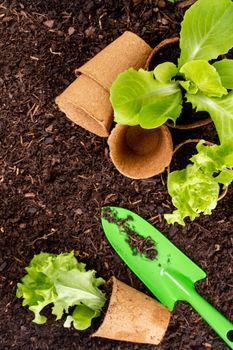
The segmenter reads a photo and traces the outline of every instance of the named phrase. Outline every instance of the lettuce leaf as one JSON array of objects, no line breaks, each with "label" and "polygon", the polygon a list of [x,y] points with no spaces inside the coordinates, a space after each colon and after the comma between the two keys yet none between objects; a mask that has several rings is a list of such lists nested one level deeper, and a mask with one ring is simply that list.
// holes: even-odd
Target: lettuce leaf
[{"label": "lettuce leaf", "polygon": [[233,170],[227,169],[226,170],[222,170],[218,176],[216,178],[215,176],[215,181],[216,181],[224,186],[222,187],[225,188],[233,181]]},{"label": "lettuce leaf", "polygon": [[68,316],[64,324],[64,327],[69,328],[71,327],[71,323],[73,323],[74,328],[78,329],[79,330],[84,330],[91,326],[91,320],[96,317],[100,316],[100,312],[99,311],[95,311],[89,308],[85,305],[79,305],[77,306],[76,306],[72,315]]},{"label": "lettuce leaf", "polygon": [[142,111],[138,117],[139,125],[144,128],[149,129],[158,127],[163,124],[168,120],[166,119],[171,119],[175,123],[182,110],[181,99],[181,93],[180,91],[175,94],[169,96],[165,96],[162,98],[158,98],[154,99],[153,104],[148,105],[144,107]]},{"label": "lettuce leaf", "polygon": [[191,94],[196,94],[198,91],[198,89],[197,85],[193,82],[189,80],[185,80],[187,81],[179,81],[180,84],[185,90]]},{"label": "lettuce leaf", "polygon": [[212,175],[217,172],[220,171],[232,168],[233,166],[233,142],[229,143],[225,143],[222,145],[205,145],[205,141],[201,140],[196,147],[198,152],[197,154],[193,156],[190,160],[194,163],[198,165],[206,173],[204,174]]},{"label": "lettuce leaf", "polygon": [[233,2],[230,0],[198,0],[185,13],[181,28],[180,37],[180,43],[181,55],[179,61],[179,67],[181,67],[187,62],[194,60],[199,60],[199,59],[208,61],[217,58],[219,55],[227,53],[233,46]]},{"label": "lettuce leaf", "polygon": [[198,93],[195,95],[187,93],[185,95],[188,101],[191,102],[193,107],[197,109],[197,111],[207,111],[210,115],[214,123],[221,143],[231,143],[231,148],[233,145],[232,141],[233,139],[233,90],[226,95],[221,98],[216,98],[207,96],[201,93]]},{"label": "lettuce leaf", "polygon": [[[181,67],[180,72],[184,74],[187,80],[192,82],[194,86],[196,86],[200,91],[209,96],[220,97],[227,94],[227,90],[223,86],[219,75],[214,67],[210,65],[207,61],[201,60],[194,60],[196,61],[191,61],[185,64]],[[195,89],[194,94],[198,93]],[[193,93],[191,90],[187,92]]]},{"label": "lettuce leaf", "polygon": [[156,66],[153,71],[155,79],[156,79],[160,82],[165,83],[170,82],[173,77],[175,77],[178,72],[178,69],[174,63],[170,62],[165,62]]},{"label": "lettuce leaf", "polygon": [[[117,123],[129,125],[140,125],[144,128],[154,128],[159,126],[164,123],[168,118],[175,122],[181,112],[182,95],[178,83],[174,81],[162,82],[155,79],[152,71],[148,72],[141,69],[137,71],[131,68],[130,69],[118,75],[111,87],[110,94],[110,98],[114,111],[114,119]],[[163,73],[159,74],[163,76]]]},{"label": "lettuce leaf", "polygon": [[38,255],[35,255],[26,269],[27,273],[17,285],[16,297],[23,298],[23,306],[27,305],[34,314],[34,322],[40,324],[46,323],[47,318],[40,313],[46,305],[53,304],[52,311],[57,320],[62,318],[63,314],[69,314],[69,307],[76,306],[72,316],[68,316],[65,322],[66,327],[71,324],[71,317],[75,328],[80,330],[89,327],[92,318],[100,315],[101,308],[104,306],[106,299],[102,291],[98,287],[105,282],[102,278],[96,278],[94,270],[86,271],[85,264],[79,263],[74,256],[74,252],[64,253],[58,255],[42,252]]},{"label": "lettuce leaf", "polygon": [[233,60],[227,59],[223,59],[225,60],[218,61],[213,64],[213,65],[217,71],[221,79],[222,84],[225,88],[229,89],[233,89]]}]

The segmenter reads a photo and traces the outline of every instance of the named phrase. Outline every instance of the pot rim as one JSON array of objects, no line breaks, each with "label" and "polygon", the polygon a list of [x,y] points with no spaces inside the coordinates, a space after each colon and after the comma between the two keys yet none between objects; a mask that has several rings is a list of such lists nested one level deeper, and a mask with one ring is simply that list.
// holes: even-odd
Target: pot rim
[{"label": "pot rim", "polygon": [[[164,124],[157,128],[151,129],[145,129],[140,127],[139,125],[133,126],[117,124],[112,130],[108,139],[108,143],[110,152],[110,157],[117,170],[123,175],[129,178],[136,179],[144,179],[152,177],[159,174],[163,173],[170,162],[171,162],[173,149],[173,144],[171,134],[169,128]],[[156,149],[151,151],[146,154],[138,154],[128,146],[129,147],[129,151],[135,158],[132,166],[132,157],[128,155],[123,148],[126,143],[126,133],[129,128],[137,130],[137,127],[145,132],[154,130],[158,130],[161,138],[161,141],[158,146],[160,148],[163,143],[162,153],[157,151],[157,147]],[[138,169],[140,161],[140,172]],[[137,166],[135,168],[135,161]],[[131,159],[129,162],[128,159]],[[125,161],[127,158],[127,162]]]}]

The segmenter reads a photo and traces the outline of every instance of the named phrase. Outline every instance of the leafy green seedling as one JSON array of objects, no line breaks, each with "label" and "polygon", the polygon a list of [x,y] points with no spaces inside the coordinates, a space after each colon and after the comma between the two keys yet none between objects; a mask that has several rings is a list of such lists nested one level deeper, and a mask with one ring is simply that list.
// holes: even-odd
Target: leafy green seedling
[{"label": "leafy green seedling", "polygon": [[[74,327],[79,330],[86,330],[91,324],[92,319],[99,316],[102,308],[106,300],[104,293],[98,287],[106,282],[101,278],[96,278],[94,270],[86,271],[85,264],[79,263],[75,257],[73,252],[67,253],[63,253],[58,255],[42,252],[38,255],[35,255],[26,269],[27,273],[18,284],[16,294],[18,298],[23,298],[23,306],[29,306],[29,308],[34,314],[34,322],[38,324],[44,324],[47,319],[41,312],[46,306],[52,304],[52,312],[56,317],[57,320],[61,319],[64,313],[67,316],[63,327],[70,327],[72,322]],[[71,314],[69,310],[73,306]]]},{"label": "leafy green seedling", "polygon": [[[219,138],[220,144],[213,146],[205,146],[201,143],[197,148],[199,154],[191,159],[192,163],[186,169],[169,174],[168,181],[168,191],[172,197],[172,201],[177,210],[172,214],[166,214],[165,217],[169,223],[177,222],[184,225],[184,218],[188,216],[192,220],[201,213],[208,214],[216,207],[220,188],[219,184],[228,185],[233,179],[232,173],[233,159],[233,59],[221,59],[221,55],[226,54],[233,46],[233,2],[229,0],[197,0],[186,12],[181,26],[180,39],[180,56],[177,63],[167,62],[160,64],[152,71],[147,72],[142,69],[137,71],[131,68],[119,75],[112,85],[110,93],[110,98],[114,111],[114,118],[117,123],[132,125],[139,125],[143,128],[157,128],[169,119],[175,123],[182,110],[182,105],[184,101],[190,102],[196,111],[205,111],[209,113],[215,125]],[[224,158],[219,162],[217,161],[219,154],[224,154]],[[208,168],[211,162],[211,170]],[[213,185],[213,191],[209,190]]]}]

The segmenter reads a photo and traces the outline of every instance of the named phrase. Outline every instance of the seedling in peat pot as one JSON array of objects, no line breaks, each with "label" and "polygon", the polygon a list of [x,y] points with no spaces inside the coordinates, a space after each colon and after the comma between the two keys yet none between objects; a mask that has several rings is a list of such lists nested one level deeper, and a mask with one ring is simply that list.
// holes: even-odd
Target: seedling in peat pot
[{"label": "seedling in peat pot", "polygon": [[233,59],[222,59],[221,55],[226,54],[233,46],[233,4],[231,0],[197,0],[186,12],[181,26],[180,39],[180,56],[177,64],[170,62],[164,62],[155,67],[153,71],[146,71],[141,68],[137,71],[131,68],[119,75],[112,85],[110,97],[114,112],[114,118],[117,123],[129,125],[138,125],[147,129],[159,127],[169,119],[175,123],[182,110],[182,105],[184,101],[190,102],[197,111],[205,111],[209,113],[215,125],[219,139],[219,145],[205,145],[203,139],[197,146],[198,153],[191,159],[191,163],[185,169],[170,173],[168,177],[168,191],[172,198],[172,202],[177,209],[171,214],[165,214],[166,220],[170,223],[178,222],[184,226],[184,218],[189,217],[192,221],[202,213],[209,215],[216,206],[221,186],[225,187],[233,181]]}]

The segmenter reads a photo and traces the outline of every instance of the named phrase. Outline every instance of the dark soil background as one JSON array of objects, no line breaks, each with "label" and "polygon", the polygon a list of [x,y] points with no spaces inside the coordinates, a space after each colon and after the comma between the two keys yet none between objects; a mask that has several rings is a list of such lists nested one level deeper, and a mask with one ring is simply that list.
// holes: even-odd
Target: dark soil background
[{"label": "dark soil background", "polygon": [[[74,80],[74,69],[81,65],[126,30],[134,31],[154,47],[161,39],[178,35],[183,13],[193,1],[177,1],[175,5],[167,1],[82,0],[78,1],[60,0],[9,0],[0,2],[0,92],[1,96],[0,135],[0,307],[0,350],[47,350],[84,350],[88,349],[145,350],[202,350],[206,349],[226,350],[227,346],[221,340],[189,305],[179,302],[174,310],[169,328],[163,341],[159,346],[144,345],[90,338],[90,333],[99,326],[100,320],[96,319],[91,330],[84,332],[63,328],[63,321],[56,322],[51,315],[46,325],[37,325],[31,322],[33,316],[15,296],[16,284],[25,273],[25,268],[35,253],[42,251],[57,253],[74,250],[78,259],[86,263],[88,268],[96,268],[98,275],[107,279],[112,275],[148,294],[149,292],[116,255],[106,241],[100,225],[100,207],[105,204],[112,204],[129,208],[143,216],[167,235],[173,242],[206,271],[208,278],[196,284],[198,291],[228,318],[232,320],[232,293],[233,215],[232,208],[233,186],[210,217],[202,217],[184,227],[166,225],[162,214],[173,209],[166,187],[166,173],[147,180],[131,180],[119,174],[110,161],[106,139],[100,138],[73,124],[59,111],[53,99]],[[200,129],[189,131],[172,130],[175,144],[187,138],[204,137],[209,140],[217,140],[213,126],[209,125]]]}]

